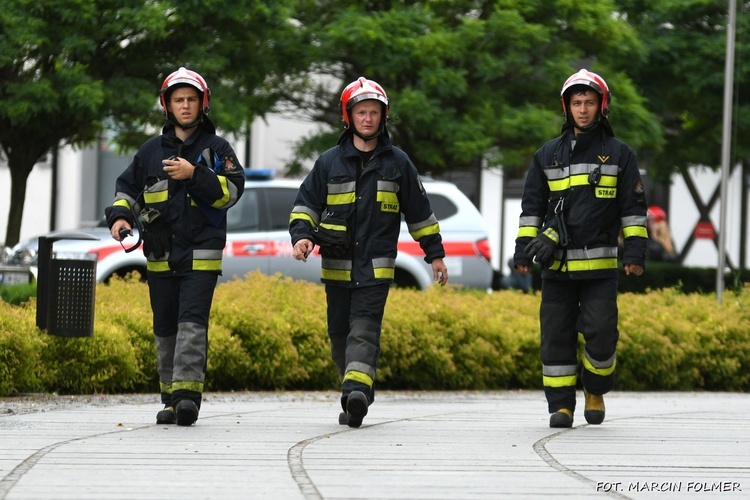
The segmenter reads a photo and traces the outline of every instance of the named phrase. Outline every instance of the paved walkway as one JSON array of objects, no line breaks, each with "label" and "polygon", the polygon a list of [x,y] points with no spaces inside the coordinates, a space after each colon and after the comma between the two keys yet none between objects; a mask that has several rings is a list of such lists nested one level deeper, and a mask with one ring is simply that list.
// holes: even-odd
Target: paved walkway
[{"label": "paved walkway", "polygon": [[606,498],[711,499],[750,498],[750,395],[711,393],[613,393],[606,398],[607,418],[601,426],[588,426],[582,416],[582,399],[573,429],[550,429],[542,392],[380,392],[361,429],[337,425],[338,395],[332,392],[307,392],[207,394],[197,424],[190,428],[154,424],[157,396],[107,404],[81,404],[13,414],[12,405],[0,398],[0,500],[23,499],[327,499],[389,499]]}]

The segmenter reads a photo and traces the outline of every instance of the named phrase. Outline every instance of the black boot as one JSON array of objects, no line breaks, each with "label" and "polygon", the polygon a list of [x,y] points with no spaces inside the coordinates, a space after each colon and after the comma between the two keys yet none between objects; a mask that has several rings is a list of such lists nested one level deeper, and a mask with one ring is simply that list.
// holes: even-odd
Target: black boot
[{"label": "black boot", "polygon": [[176,424],[176,415],[173,406],[165,406],[165,408],[161,410],[157,413],[156,422],[158,425],[171,424]]},{"label": "black boot", "polygon": [[573,423],[573,411],[565,408],[563,408],[558,410],[551,414],[550,419],[549,426],[552,428],[571,428]]},{"label": "black boot", "polygon": [[350,427],[357,428],[361,426],[364,417],[367,415],[369,403],[367,397],[363,392],[357,391],[353,391],[348,395],[346,403],[346,412],[348,416],[347,425]]},{"label": "black boot", "polygon": [[199,410],[196,404],[192,400],[184,399],[178,403],[175,409],[177,426],[190,426],[194,424],[198,418]]},{"label": "black boot", "polygon": [[342,395],[340,400],[342,409],[343,411],[339,414],[338,421],[340,425],[347,425],[348,423],[349,418],[347,413],[346,412],[347,398],[349,397]]}]

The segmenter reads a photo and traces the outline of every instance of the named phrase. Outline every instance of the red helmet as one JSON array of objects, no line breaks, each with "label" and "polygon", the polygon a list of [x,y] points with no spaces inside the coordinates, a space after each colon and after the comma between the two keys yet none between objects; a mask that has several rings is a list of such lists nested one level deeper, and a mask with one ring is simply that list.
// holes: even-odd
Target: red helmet
[{"label": "red helmet", "polygon": [[349,110],[357,103],[362,101],[371,99],[380,101],[383,104],[385,119],[381,126],[385,124],[388,120],[389,101],[385,91],[376,81],[369,80],[364,77],[359,77],[358,79],[346,86],[341,95],[340,100],[340,109],[345,130],[350,127]]},{"label": "red helmet", "polygon": [[648,207],[647,213],[647,217],[655,222],[666,221],[667,217],[665,211],[661,207],[653,205],[653,206]]},{"label": "red helmet", "polygon": [[601,96],[600,103],[600,116],[605,119],[608,118],[610,112],[609,105],[611,95],[605,80],[597,74],[589,71],[585,69],[581,69],[580,71],[570,76],[565,82],[560,93],[560,97],[564,115],[567,119],[568,112],[567,105],[567,97],[565,94],[572,86],[583,85],[589,87]]},{"label": "red helmet", "polygon": [[202,96],[202,110],[204,114],[208,114],[210,109],[209,105],[211,93],[206,82],[201,75],[194,71],[185,68],[181,66],[178,70],[167,76],[162,85],[160,92],[160,101],[165,115],[167,115],[167,101],[172,91],[179,87],[186,86],[190,86],[198,90]]}]

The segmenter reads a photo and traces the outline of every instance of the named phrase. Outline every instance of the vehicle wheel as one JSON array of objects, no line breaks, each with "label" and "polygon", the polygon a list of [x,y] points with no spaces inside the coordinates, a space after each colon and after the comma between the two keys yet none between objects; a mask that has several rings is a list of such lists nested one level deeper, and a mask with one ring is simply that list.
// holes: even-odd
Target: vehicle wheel
[{"label": "vehicle wheel", "polygon": [[407,288],[420,289],[419,285],[416,279],[408,272],[397,268],[395,270],[394,281],[393,286],[400,288]]}]

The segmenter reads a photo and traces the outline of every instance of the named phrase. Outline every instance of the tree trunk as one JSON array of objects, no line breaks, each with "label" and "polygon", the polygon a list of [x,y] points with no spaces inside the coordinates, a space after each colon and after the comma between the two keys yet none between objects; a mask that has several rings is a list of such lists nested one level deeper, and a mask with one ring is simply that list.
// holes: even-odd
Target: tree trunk
[{"label": "tree trunk", "polygon": [[25,202],[28,177],[34,165],[33,161],[28,164],[22,164],[25,162],[12,158],[12,156],[8,158],[8,163],[11,180],[11,189],[8,220],[6,228],[6,246],[14,247],[19,241],[20,237],[20,232]]}]

